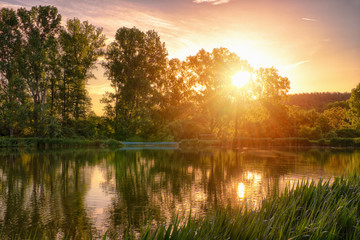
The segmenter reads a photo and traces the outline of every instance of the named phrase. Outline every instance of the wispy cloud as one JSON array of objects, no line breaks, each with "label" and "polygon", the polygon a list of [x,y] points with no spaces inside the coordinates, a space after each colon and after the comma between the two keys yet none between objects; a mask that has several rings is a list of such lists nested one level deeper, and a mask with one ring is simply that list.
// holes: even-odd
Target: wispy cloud
[{"label": "wispy cloud", "polygon": [[310,60],[304,60],[302,61],[301,61],[288,65],[281,67],[280,66],[280,70],[288,70],[296,67],[303,64],[310,62]]},{"label": "wispy cloud", "polygon": [[230,2],[230,0],[195,0],[192,2],[197,3],[211,3],[213,5],[217,5],[224,4]]},{"label": "wispy cloud", "polygon": [[89,85],[88,84],[87,89],[90,94],[104,94],[106,92],[114,92],[114,90],[110,85],[110,83],[105,83],[101,84],[97,84]]},{"label": "wispy cloud", "polygon": [[313,18],[309,18],[303,17],[302,20],[307,21],[315,22],[319,20]]}]

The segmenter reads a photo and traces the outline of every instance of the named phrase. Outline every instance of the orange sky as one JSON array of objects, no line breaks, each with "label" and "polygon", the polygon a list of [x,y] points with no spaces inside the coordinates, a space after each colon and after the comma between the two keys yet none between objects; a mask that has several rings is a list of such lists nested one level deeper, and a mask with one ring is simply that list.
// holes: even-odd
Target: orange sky
[{"label": "orange sky", "polygon": [[[291,93],[333,91],[348,92],[360,82],[360,0],[232,0],[105,0],[101,1],[91,0],[9,0],[0,2],[0,7],[29,7],[35,5],[53,5],[57,7],[64,20],[75,17],[86,20],[95,25],[103,28],[110,43],[117,29],[123,26],[130,27],[135,26],[144,31],[155,28],[166,45],[170,58],[175,57],[183,59],[190,54],[194,54],[202,48],[209,51],[216,47],[225,47],[235,52],[243,59],[247,59],[254,68],[275,66],[280,72],[282,76],[288,77],[291,83]],[[98,114],[102,114],[102,105],[98,102],[106,90],[111,90],[109,82],[103,75],[103,71],[100,67],[95,74],[97,78],[89,81],[88,90],[92,98],[94,111]]]}]

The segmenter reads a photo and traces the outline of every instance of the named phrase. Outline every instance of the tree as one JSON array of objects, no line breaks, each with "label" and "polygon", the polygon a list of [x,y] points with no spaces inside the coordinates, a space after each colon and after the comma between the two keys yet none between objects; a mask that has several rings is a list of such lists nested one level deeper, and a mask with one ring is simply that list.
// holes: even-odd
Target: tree
[{"label": "tree", "polygon": [[255,79],[251,83],[251,95],[258,101],[260,101],[263,107],[263,111],[267,112],[268,118],[264,122],[264,127],[269,137],[285,137],[290,136],[294,134],[294,121],[291,119],[289,109],[285,107],[282,101],[288,92],[290,88],[290,82],[287,77],[280,76],[277,69],[273,67],[269,68],[261,68],[255,71]]},{"label": "tree", "polygon": [[61,76],[59,76],[60,80],[58,84],[59,93],[58,94],[62,101],[58,103],[59,111],[64,122],[68,121],[71,117],[76,120],[84,116],[90,105],[90,99],[86,90],[87,80],[92,77],[91,70],[94,68],[98,58],[104,54],[102,49],[105,45],[105,37],[102,33],[102,28],[97,28],[86,21],[82,22],[78,19],[74,18],[67,21],[66,28],[62,30],[60,35],[61,57],[60,63],[61,69]]},{"label": "tree", "polygon": [[232,111],[231,107],[233,99],[237,98],[238,94],[232,85],[231,77],[237,72],[242,70],[253,71],[247,61],[241,59],[234,53],[225,48],[216,48],[210,53],[202,49],[196,55],[188,57],[185,62],[187,78],[186,81],[190,82],[194,91],[195,89],[195,98],[198,106],[194,110],[197,114],[198,121],[201,121],[206,133],[213,133],[219,136],[225,135],[224,131],[224,127],[231,122],[231,115]]},{"label": "tree", "polygon": [[360,127],[360,84],[358,84],[356,88],[352,89],[350,99],[348,100],[350,109],[349,110],[349,115],[352,125],[358,128]]},{"label": "tree", "polygon": [[256,78],[253,84],[253,91],[254,96],[258,99],[263,99],[267,101],[275,102],[279,102],[288,92],[290,88],[290,82],[287,77],[280,76],[277,69],[273,67],[269,68],[261,68],[256,71]]},{"label": "tree", "polygon": [[57,55],[58,48],[57,41],[57,37],[60,32],[61,15],[58,14],[58,10],[54,7],[50,6],[40,6],[36,7],[32,7],[30,11],[24,8],[20,8],[17,13],[20,20],[20,28],[22,40],[22,48],[21,55],[19,59],[19,69],[21,73],[21,77],[25,80],[28,89],[33,100],[34,107],[33,112],[34,126],[36,135],[41,135],[42,129],[39,124],[43,119],[45,111],[45,107],[47,94],[50,83],[53,76],[53,70],[50,63],[54,55]]},{"label": "tree", "polygon": [[114,89],[114,93],[108,94],[108,100],[103,100],[114,106],[107,106],[108,114],[113,111],[116,137],[125,139],[130,136],[141,135],[147,135],[153,127],[152,114],[158,107],[161,100],[165,72],[167,60],[167,52],[164,45],[155,31],[149,31],[145,33],[136,28],[129,28],[123,27],[117,30],[114,41],[107,48],[106,55],[106,60],[103,65]]},{"label": "tree", "polygon": [[11,9],[3,8],[0,14],[0,92],[0,115],[4,125],[8,130],[7,135],[14,136],[15,127],[19,122],[18,120],[21,114],[27,98],[24,81],[20,76],[18,63],[21,52],[21,34],[19,30],[19,22],[15,11]]},{"label": "tree", "polygon": [[349,121],[349,120],[347,117],[347,111],[346,109],[339,106],[335,107],[333,107],[324,111],[322,114],[327,120],[328,118],[328,122],[331,128],[334,129],[346,128],[350,126]]}]

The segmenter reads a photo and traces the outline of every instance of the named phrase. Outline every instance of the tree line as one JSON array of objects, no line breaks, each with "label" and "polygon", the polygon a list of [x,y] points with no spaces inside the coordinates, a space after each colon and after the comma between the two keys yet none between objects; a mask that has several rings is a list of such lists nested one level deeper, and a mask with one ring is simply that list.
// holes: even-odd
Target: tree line
[{"label": "tree line", "polygon": [[338,92],[313,92],[311,93],[305,93],[289,94],[288,98],[286,103],[289,105],[295,105],[305,109],[311,109],[315,108],[318,111],[322,111],[329,107],[328,104],[335,102],[345,102],[350,99],[351,93],[349,92],[342,93]]},{"label": "tree line", "polygon": [[[286,100],[290,86],[289,79],[280,75],[276,67],[253,69],[247,61],[225,48],[216,48],[209,52],[202,49],[194,55],[188,56],[185,60],[169,59],[167,51],[157,32],[153,30],[144,32],[136,28],[119,27],[115,35],[115,39],[106,46],[105,42],[106,38],[101,28],[76,18],[67,20],[65,26],[61,25],[61,16],[54,6],[36,6],[29,10],[22,8],[15,10],[2,7],[0,20],[0,136],[31,137],[64,137],[113,138],[121,140],[177,140],[208,135],[223,139],[233,138],[235,131],[239,131],[239,136],[254,137],[279,137],[300,136],[320,138],[326,135],[334,135],[338,129],[347,128],[355,129],[358,125],[360,115],[358,109],[359,96],[355,95],[360,90],[354,90],[349,101],[337,104],[325,110],[305,109],[287,104]],[[90,96],[86,90],[87,81],[93,77],[92,71],[99,62],[103,67],[114,91],[105,93],[102,102],[105,106],[103,116],[96,116],[91,110]],[[250,81],[242,90],[233,86],[231,77],[239,71],[246,71],[252,73]]]}]

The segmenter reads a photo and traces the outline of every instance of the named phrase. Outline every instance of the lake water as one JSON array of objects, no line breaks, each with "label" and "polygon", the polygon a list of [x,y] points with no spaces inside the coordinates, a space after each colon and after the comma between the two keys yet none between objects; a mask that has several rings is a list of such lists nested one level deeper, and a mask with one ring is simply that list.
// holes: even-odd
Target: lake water
[{"label": "lake water", "polygon": [[306,179],[328,178],[353,171],[360,172],[360,152],[313,149],[309,150],[219,150],[210,150],[195,152],[184,152],[179,150],[149,149],[104,150],[89,149],[87,150],[64,150],[27,153],[0,153],[0,238],[25,238],[36,232],[36,238],[60,239],[66,236],[70,239],[80,239],[92,235],[101,237],[107,230],[120,236],[127,232],[137,233],[148,224],[154,226],[158,223],[170,221],[174,213],[202,216],[208,211],[220,207],[230,206],[236,208],[243,204],[255,209],[261,205],[263,199],[273,194],[280,194],[287,185]]}]

